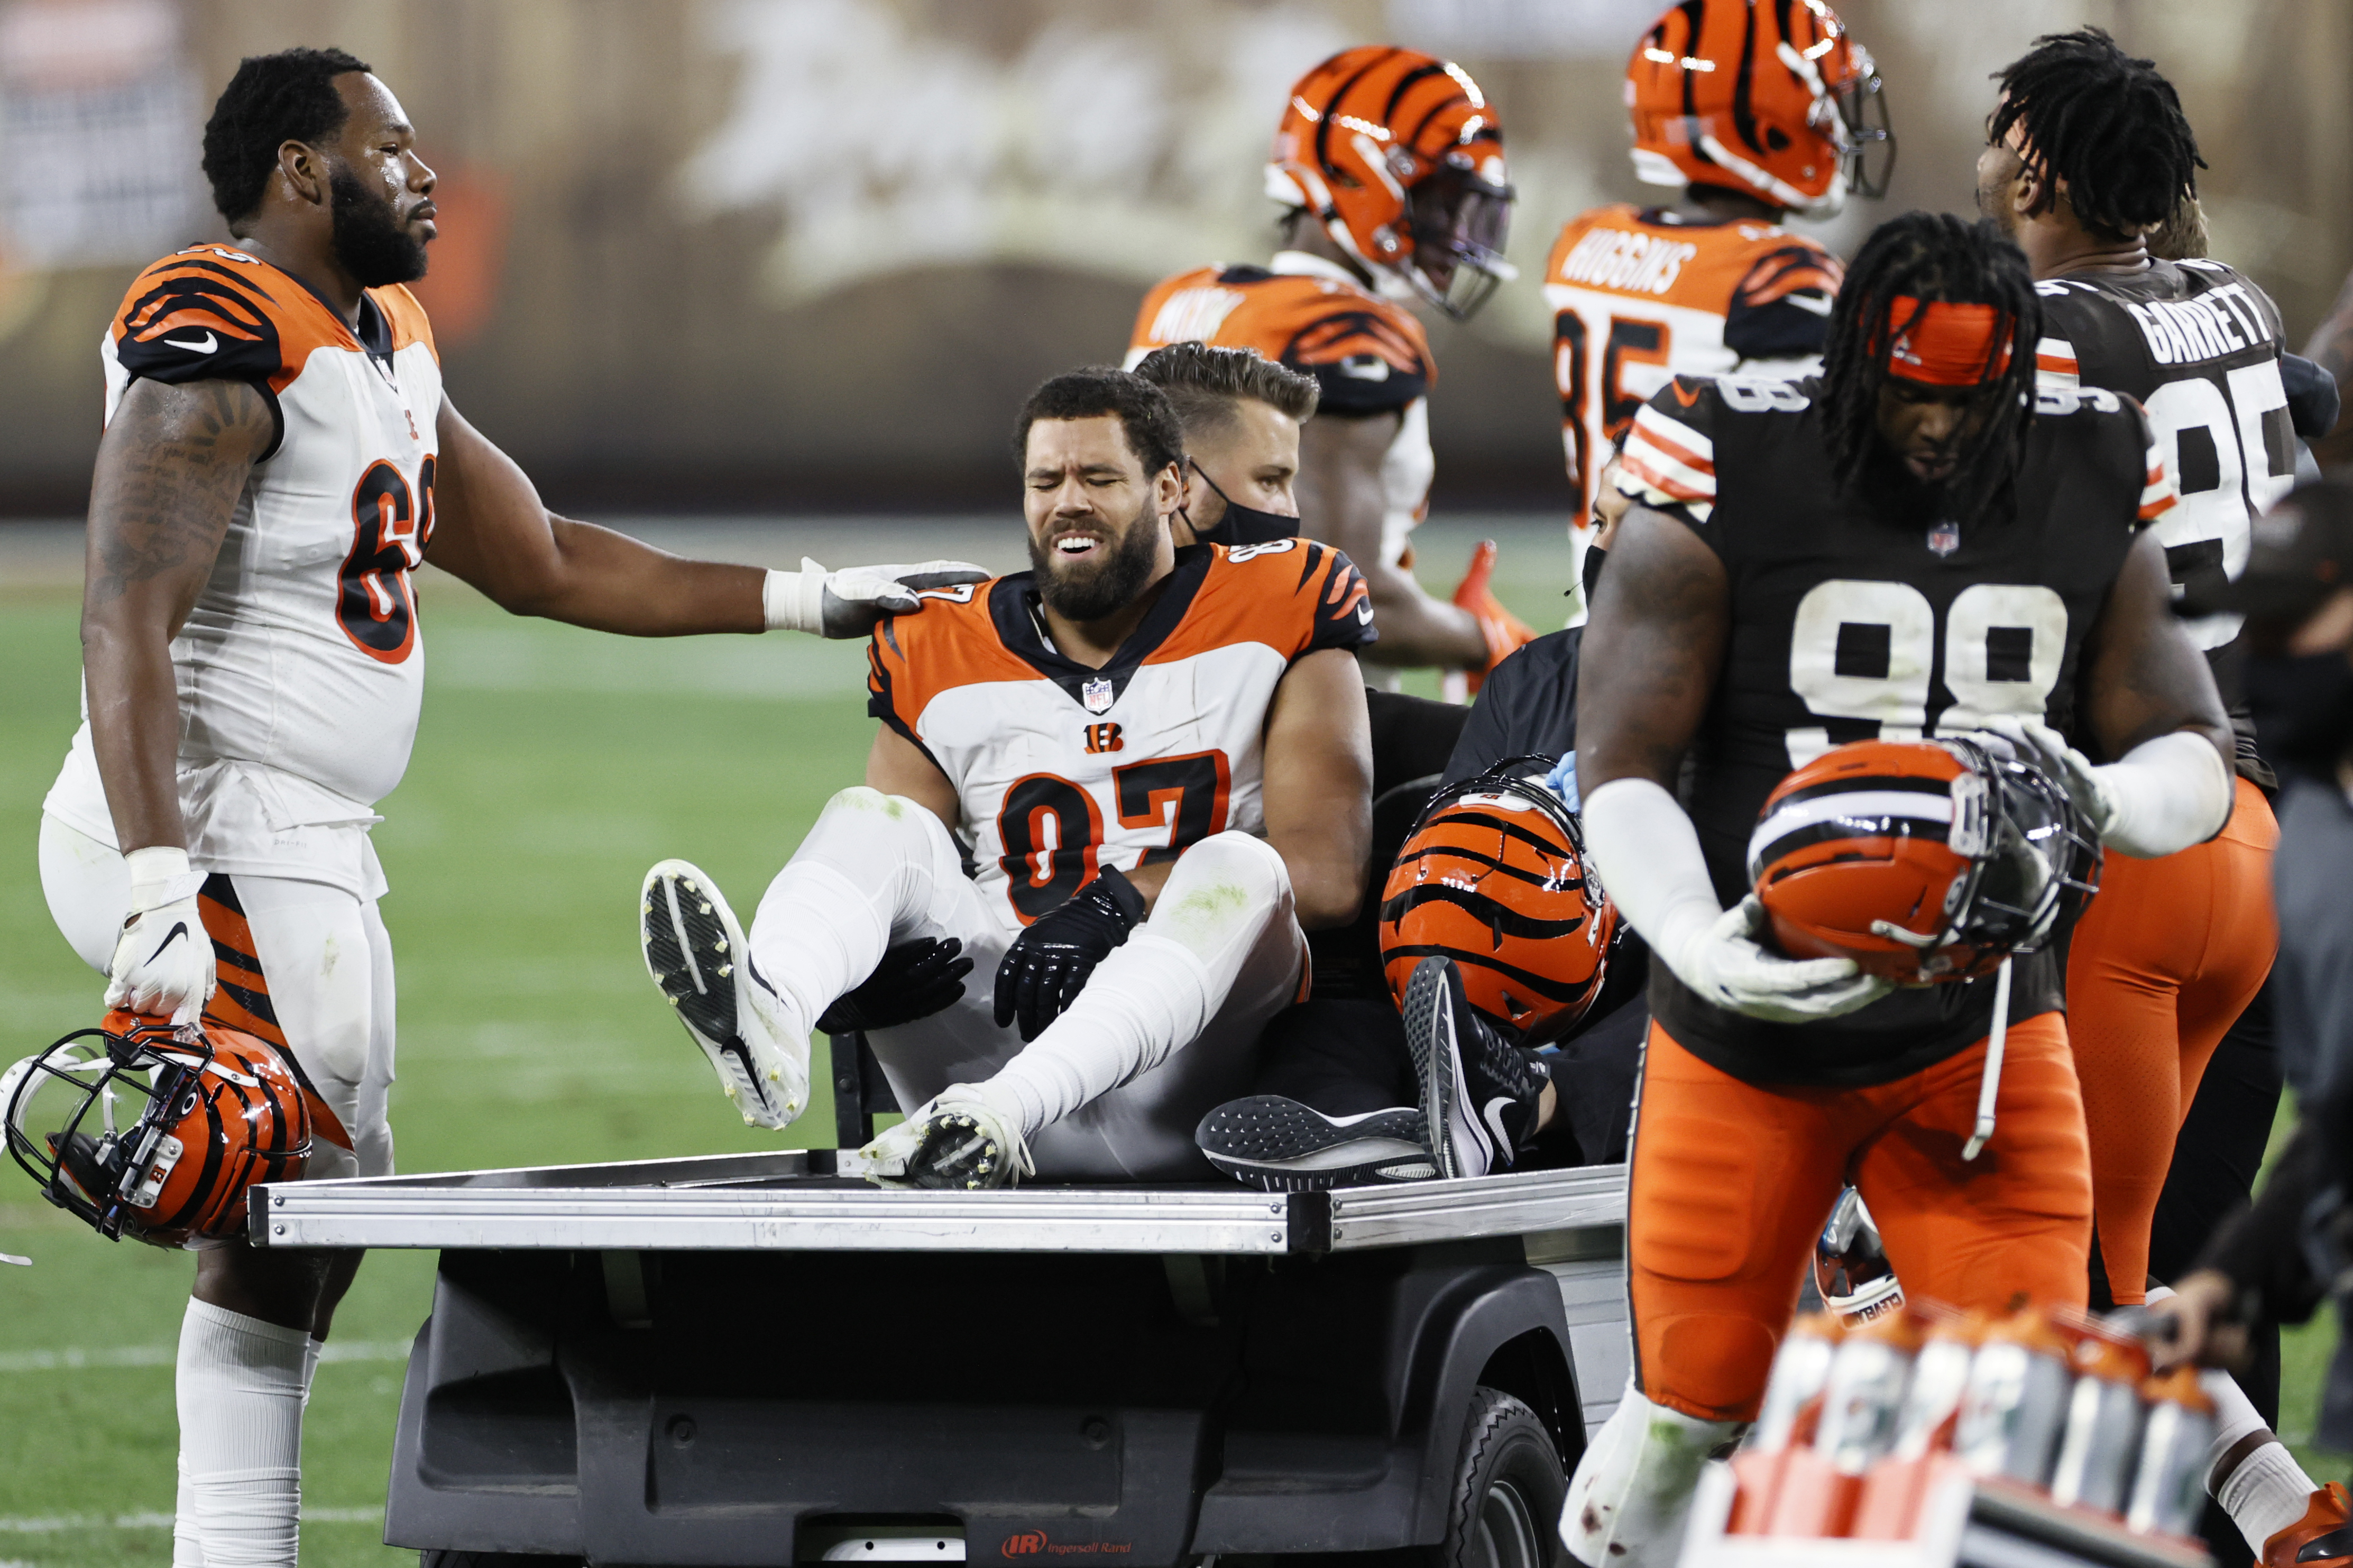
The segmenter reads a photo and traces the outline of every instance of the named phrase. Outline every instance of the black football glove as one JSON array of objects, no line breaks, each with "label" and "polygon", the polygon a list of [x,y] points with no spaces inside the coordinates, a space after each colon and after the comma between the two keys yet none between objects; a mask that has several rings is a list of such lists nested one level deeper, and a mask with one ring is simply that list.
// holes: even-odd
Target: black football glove
[{"label": "black football glove", "polygon": [[846,1034],[891,1027],[926,1017],[953,1005],[965,994],[965,977],[973,968],[973,959],[962,956],[960,940],[924,938],[890,948],[871,976],[855,989],[837,998],[818,1019],[818,1029],[829,1034]]},{"label": "black football glove", "polygon": [[1145,900],[1125,876],[1107,867],[1071,898],[1031,924],[1010,944],[996,974],[994,1013],[999,1028],[1018,1022],[1020,1040],[1029,1044],[1070,1005],[1100,963],[1147,913]]}]

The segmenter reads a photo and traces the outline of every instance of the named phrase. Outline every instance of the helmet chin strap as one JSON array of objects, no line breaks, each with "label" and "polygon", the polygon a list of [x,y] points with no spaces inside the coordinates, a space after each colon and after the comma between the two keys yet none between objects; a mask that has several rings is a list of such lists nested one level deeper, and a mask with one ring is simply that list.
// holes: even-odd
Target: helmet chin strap
[{"label": "helmet chin strap", "polygon": [[1995,1107],[2002,1065],[2011,987],[2013,958],[2006,954],[1996,972],[1993,1010],[1973,1134],[1964,1148],[1961,1158],[1965,1162],[1974,1161],[1989,1142],[1995,1129]]}]

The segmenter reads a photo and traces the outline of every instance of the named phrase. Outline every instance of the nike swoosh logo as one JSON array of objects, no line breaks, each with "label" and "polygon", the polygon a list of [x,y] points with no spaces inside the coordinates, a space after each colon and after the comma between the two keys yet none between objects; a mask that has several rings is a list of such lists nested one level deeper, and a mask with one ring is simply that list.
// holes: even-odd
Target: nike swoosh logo
[{"label": "nike swoosh logo", "polygon": [[1507,1097],[1498,1097],[1487,1102],[1482,1112],[1482,1118],[1495,1136],[1498,1153],[1507,1158],[1514,1146],[1514,1140],[1504,1127],[1502,1118],[1502,1110],[1514,1102]]},{"label": "nike swoosh logo", "polygon": [[144,963],[153,963],[159,955],[175,941],[188,937],[188,929],[185,921],[176,922],[170,931]]},{"label": "nike swoosh logo", "polygon": [[165,338],[161,341],[168,346],[177,347],[191,353],[208,354],[214,353],[218,346],[217,340],[209,331],[202,335],[201,341],[195,342]]}]

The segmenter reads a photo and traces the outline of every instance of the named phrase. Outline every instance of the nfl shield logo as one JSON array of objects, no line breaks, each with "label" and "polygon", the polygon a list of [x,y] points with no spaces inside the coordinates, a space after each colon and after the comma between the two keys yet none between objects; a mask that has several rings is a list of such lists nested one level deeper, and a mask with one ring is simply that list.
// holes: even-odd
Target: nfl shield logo
[{"label": "nfl shield logo", "polygon": [[1937,522],[1929,530],[1926,538],[1927,548],[1941,558],[1948,556],[1957,549],[1960,541],[1958,524],[1951,520]]},{"label": "nfl shield logo", "polygon": [[1095,714],[1103,714],[1111,707],[1114,700],[1113,682],[1106,677],[1089,680],[1082,686],[1082,700],[1087,710]]}]

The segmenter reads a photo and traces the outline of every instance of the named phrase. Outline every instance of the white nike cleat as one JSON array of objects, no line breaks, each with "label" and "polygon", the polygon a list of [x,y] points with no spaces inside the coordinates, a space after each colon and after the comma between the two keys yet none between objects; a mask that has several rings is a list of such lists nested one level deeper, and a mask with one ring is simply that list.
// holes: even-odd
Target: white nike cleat
[{"label": "white nike cleat", "polygon": [[641,900],[641,939],[648,970],[717,1073],[723,1091],[749,1124],[777,1131],[790,1125],[807,1103],[809,1084],[808,1043],[787,1029],[771,994],[750,970],[748,946],[740,926],[712,878],[686,861],[670,858],[656,865],[646,876]]},{"label": "white nike cleat", "polygon": [[843,1163],[842,1174],[860,1175],[883,1186],[953,1190],[982,1190],[1015,1186],[1022,1176],[1034,1174],[1034,1164],[1021,1132],[994,1109],[971,1097],[968,1086],[953,1085],[896,1126],[888,1129]]}]

